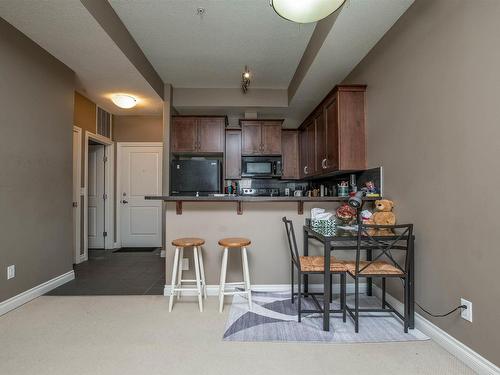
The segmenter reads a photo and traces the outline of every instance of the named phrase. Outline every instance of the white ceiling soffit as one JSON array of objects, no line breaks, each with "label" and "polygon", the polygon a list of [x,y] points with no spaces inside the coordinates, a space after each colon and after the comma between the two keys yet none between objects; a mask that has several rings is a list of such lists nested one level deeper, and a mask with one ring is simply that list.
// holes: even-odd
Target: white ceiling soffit
[{"label": "white ceiling soffit", "polygon": [[[242,70],[247,65],[253,73],[251,88],[287,89],[316,24],[299,25],[283,19],[274,12],[267,0],[147,0],[138,1],[108,0],[164,82],[168,82],[177,88],[239,88]],[[196,14],[196,9],[202,7],[207,12],[201,17]]]},{"label": "white ceiling soffit", "polygon": [[354,68],[367,54],[415,0],[347,0],[336,19],[324,42],[289,102],[289,109],[285,123],[285,127],[298,127],[303,120],[335,85],[341,83]]},{"label": "white ceiling soffit", "polygon": [[[77,77],[76,88],[81,92],[106,110],[114,114],[128,115],[147,114],[162,114],[162,101],[156,93],[128,59],[82,4],[79,0],[46,0],[42,1],[20,0],[0,0],[0,16],[10,23],[62,62],[75,71]],[[139,98],[139,103],[135,108],[127,110],[116,107],[109,99],[109,94],[118,92],[127,92]]]}]

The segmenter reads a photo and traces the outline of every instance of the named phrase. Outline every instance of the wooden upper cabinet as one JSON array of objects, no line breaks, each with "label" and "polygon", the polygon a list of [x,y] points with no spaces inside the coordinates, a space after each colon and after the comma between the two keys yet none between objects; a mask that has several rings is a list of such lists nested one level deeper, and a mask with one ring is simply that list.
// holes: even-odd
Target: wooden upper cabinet
[{"label": "wooden upper cabinet", "polygon": [[224,134],[225,122],[224,118],[198,118],[198,152],[215,153],[222,153],[224,150]]},{"label": "wooden upper cabinet", "polygon": [[262,124],[262,153],[266,155],[282,155],[282,143],[281,139],[282,133],[282,121],[264,121]]},{"label": "wooden upper cabinet", "polygon": [[299,174],[300,178],[302,178],[306,177],[306,173],[305,175],[307,164],[307,133],[305,129],[299,131]]},{"label": "wooden upper cabinet", "polygon": [[283,130],[281,136],[282,148],[282,164],[283,166],[282,179],[296,179],[300,178],[299,167],[299,132],[296,130]]},{"label": "wooden upper cabinet", "polygon": [[241,120],[240,122],[242,130],[242,155],[281,155],[281,130],[282,122],[281,120],[271,121]]},{"label": "wooden upper cabinet", "polygon": [[173,119],[171,133],[171,142],[172,152],[195,152],[197,148],[198,137],[197,134],[197,119],[193,117],[174,117]]},{"label": "wooden upper cabinet", "polygon": [[232,130],[226,130],[225,143],[225,153],[224,157],[225,163],[225,179],[240,179],[241,177],[241,135],[242,135],[240,130]]},{"label": "wooden upper cabinet", "polygon": [[326,146],[324,155],[325,159],[322,169],[326,171],[332,171],[339,170],[339,139],[338,116],[338,102],[336,96],[335,96],[326,101],[324,109],[326,128],[325,140]]},{"label": "wooden upper cabinet", "polygon": [[172,121],[171,138],[171,153],[222,153],[224,150],[224,139],[225,117],[194,117],[174,116]]},{"label": "wooden upper cabinet", "polygon": [[315,134],[316,141],[315,146],[315,165],[316,167],[315,172],[321,172],[321,170],[325,168],[326,160],[326,152],[327,144],[325,116],[324,112],[322,107],[314,116]]},{"label": "wooden upper cabinet", "polygon": [[320,175],[337,171],[353,171],[366,169],[365,107],[364,106],[366,85],[345,85],[335,87],[332,91],[306,120],[300,127],[304,138],[304,143],[301,147],[301,166],[305,167],[307,173],[301,172],[304,177],[315,175]]},{"label": "wooden upper cabinet", "polygon": [[242,135],[242,155],[258,155],[262,153],[262,127],[260,122],[248,121],[241,121]]}]

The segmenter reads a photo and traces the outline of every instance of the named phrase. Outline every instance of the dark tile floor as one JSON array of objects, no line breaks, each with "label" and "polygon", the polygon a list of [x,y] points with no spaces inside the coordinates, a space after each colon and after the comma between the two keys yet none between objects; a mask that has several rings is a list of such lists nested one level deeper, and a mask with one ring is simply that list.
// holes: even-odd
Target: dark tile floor
[{"label": "dark tile floor", "polygon": [[75,274],[75,279],[51,291],[47,295],[121,295],[162,295],[165,283],[165,271],[164,258],[160,258],[160,249],[151,252],[133,253],[114,253],[110,250],[89,250],[89,260],[74,266]]}]

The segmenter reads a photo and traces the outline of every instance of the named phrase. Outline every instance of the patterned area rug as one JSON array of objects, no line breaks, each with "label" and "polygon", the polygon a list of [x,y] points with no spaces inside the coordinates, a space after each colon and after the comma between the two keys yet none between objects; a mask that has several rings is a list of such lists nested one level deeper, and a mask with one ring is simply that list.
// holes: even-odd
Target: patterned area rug
[{"label": "patterned area rug", "polygon": [[[322,314],[303,315],[301,324],[297,322],[297,302],[291,304],[290,293],[276,292],[252,292],[252,312],[248,308],[246,296],[234,295],[223,339],[227,341],[242,341],[246,342],[259,341],[284,342],[319,342],[326,343],[395,342],[425,340],[430,338],[415,329],[404,334],[402,322],[389,313],[364,313],[360,318],[360,326],[359,333],[355,334],[353,321],[348,314],[346,324],[342,320],[341,314],[332,314],[330,320],[330,332],[322,331]],[[360,307],[380,307],[380,302],[376,297],[360,296]],[[317,309],[310,298],[304,298],[303,302],[303,309]],[[347,296],[348,305],[353,306],[353,296]],[[334,301],[331,308],[339,309],[338,300]]]}]

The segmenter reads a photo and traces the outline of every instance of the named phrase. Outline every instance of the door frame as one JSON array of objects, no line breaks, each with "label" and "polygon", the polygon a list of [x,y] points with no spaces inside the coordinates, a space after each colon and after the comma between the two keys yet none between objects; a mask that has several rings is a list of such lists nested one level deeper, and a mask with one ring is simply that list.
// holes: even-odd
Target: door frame
[{"label": "door frame", "polygon": [[[76,210],[76,233],[74,233],[74,244],[78,238],[78,245],[74,250],[73,259],[75,264],[81,263],[81,237],[82,233],[81,228],[81,212],[82,188],[81,184],[82,180],[81,176],[82,160],[82,129],[77,126],[73,126],[73,132],[77,134],[78,139],[78,143],[76,155],[77,161],[77,185],[78,189],[77,194],[78,198],[76,207],[74,207]],[[75,189],[75,186],[72,187]]]},{"label": "door frame", "polygon": [[106,137],[86,131],[85,133],[84,156],[84,226],[84,253],[81,257],[81,261],[85,261],[88,260],[88,165],[89,139],[105,146],[105,153],[107,160],[104,165],[105,173],[105,189],[104,193],[108,197],[105,201],[105,216],[104,220],[107,230],[107,234],[104,245],[105,249],[114,249],[114,212],[113,208],[114,196],[114,176],[115,172],[114,153],[114,142]]},{"label": "door frame", "polygon": [[[121,204],[120,200],[121,182],[121,159],[124,147],[163,147],[163,142],[116,142],[117,149],[116,158],[116,194],[115,198],[116,216],[116,237],[115,248],[121,248],[122,244],[121,237]],[[161,160],[162,164],[161,170],[163,174],[163,160]],[[161,214],[163,215],[163,209]],[[163,178],[162,183],[163,185]]]}]

